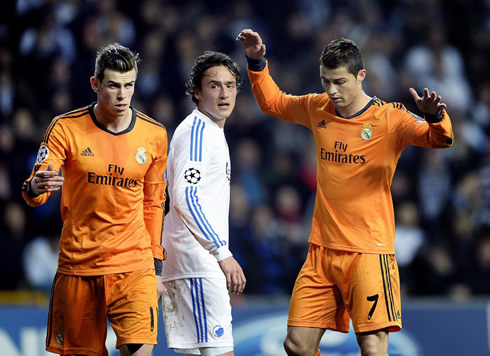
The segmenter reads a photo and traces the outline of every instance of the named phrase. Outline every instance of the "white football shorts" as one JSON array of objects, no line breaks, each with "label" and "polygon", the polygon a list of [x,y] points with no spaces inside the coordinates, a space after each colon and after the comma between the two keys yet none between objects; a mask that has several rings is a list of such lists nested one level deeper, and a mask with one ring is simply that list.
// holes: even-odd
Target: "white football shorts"
[{"label": "white football shorts", "polygon": [[233,351],[231,306],[229,293],[226,287],[226,280],[219,278],[188,278],[169,281],[163,283],[162,308],[168,348],[180,353],[200,355],[204,348],[220,348],[222,354],[222,350]]}]

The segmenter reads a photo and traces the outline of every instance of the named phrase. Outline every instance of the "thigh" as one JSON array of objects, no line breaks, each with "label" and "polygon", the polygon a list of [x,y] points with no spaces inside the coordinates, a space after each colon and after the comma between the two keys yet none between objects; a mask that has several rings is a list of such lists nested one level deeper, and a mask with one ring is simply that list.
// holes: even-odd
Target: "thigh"
[{"label": "thigh", "polygon": [[158,320],[158,299],[156,289],[156,277],[153,270],[145,270],[126,273],[107,275],[107,282],[106,287],[108,290],[107,294],[108,314],[109,321],[116,335],[117,339],[116,347],[119,348],[123,345],[128,344],[140,344],[155,345],[157,342]]},{"label": "thigh", "polygon": [[141,347],[136,351],[131,352],[130,348],[128,348],[128,345],[121,345],[120,350],[120,352],[121,356],[150,356],[152,355],[152,351],[154,346],[152,345],[144,344],[146,345],[141,345]]},{"label": "thigh", "polygon": [[164,288],[162,296],[164,321],[168,347],[174,349],[186,349],[216,347],[233,347],[230,298],[226,286],[226,279],[189,278],[164,282]]},{"label": "thigh", "polygon": [[288,319],[288,326],[327,329],[344,332],[348,332],[349,328],[349,317],[340,291],[332,279],[328,266],[330,261],[326,248],[312,244],[309,249],[307,258],[296,280],[291,298]]},{"label": "thigh", "polygon": [[395,255],[359,254],[354,258],[346,276],[345,288],[343,291],[344,299],[353,323],[354,329],[356,333],[368,332],[387,328],[389,332],[401,330],[401,307],[399,274]]},{"label": "thigh", "polygon": [[46,341],[46,350],[59,354],[81,354],[91,356],[104,356],[108,354],[105,345],[107,333],[106,308],[105,302],[103,277],[86,277],[65,275],[57,273],[55,277],[51,294]]}]

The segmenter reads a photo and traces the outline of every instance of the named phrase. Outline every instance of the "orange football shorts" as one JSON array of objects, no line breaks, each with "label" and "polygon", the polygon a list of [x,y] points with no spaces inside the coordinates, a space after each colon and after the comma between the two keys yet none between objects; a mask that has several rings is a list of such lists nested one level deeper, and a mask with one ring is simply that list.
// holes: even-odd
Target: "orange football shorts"
[{"label": "orange football shorts", "polygon": [[401,316],[401,306],[399,272],[395,256],[391,254],[370,254],[333,250],[311,243],[307,258],[296,280],[290,303],[288,322],[288,326],[323,328],[343,332],[348,332],[351,319],[356,333],[380,330],[386,328],[391,332],[398,331],[402,329]]},{"label": "orange football shorts", "polygon": [[157,344],[157,336],[158,305],[156,289],[156,279],[154,270],[139,271],[99,276],[76,276],[57,273],[55,277],[51,294],[49,312],[46,342],[46,351],[61,354],[81,354],[91,356],[107,356],[108,352],[105,346],[108,319],[117,337],[117,348],[125,344]]}]

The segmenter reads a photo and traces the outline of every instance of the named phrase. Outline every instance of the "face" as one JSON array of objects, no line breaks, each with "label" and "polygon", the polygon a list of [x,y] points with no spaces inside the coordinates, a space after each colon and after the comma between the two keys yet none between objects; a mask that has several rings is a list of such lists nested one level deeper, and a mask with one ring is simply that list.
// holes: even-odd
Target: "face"
[{"label": "face", "polygon": [[216,122],[221,127],[223,128],[226,118],[230,116],[234,108],[236,99],[237,91],[236,79],[226,66],[217,66],[207,69],[204,73],[201,84],[202,89],[195,89],[194,96],[199,100],[198,105],[198,109]]},{"label": "face", "polygon": [[103,82],[94,77],[91,78],[92,89],[97,93],[98,97],[97,105],[106,116],[110,118],[117,118],[128,114],[130,102],[134,92],[134,88],[136,77],[136,73],[134,69],[128,72],[122,73],[109,69],[105,69]]},{"label": "face", "polygon": [[320,64],[320,75],[323,88],[337,108],[346,108],[355,103],[356,99],[360,98],[363,92],[362,87],[362,82],[364,79],[366,74],[366,70],[361,70],[356,76],[347,71],[346,67],[341,67],[334,69],[328,69],[324,66]]}]

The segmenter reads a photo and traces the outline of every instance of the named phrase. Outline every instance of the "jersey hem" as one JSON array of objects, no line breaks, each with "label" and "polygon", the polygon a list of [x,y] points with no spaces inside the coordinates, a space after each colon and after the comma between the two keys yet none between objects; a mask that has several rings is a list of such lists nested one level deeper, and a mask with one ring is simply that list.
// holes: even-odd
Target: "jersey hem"
[{"label": "jersey hem", "polygon": [[311,244],[327,248],[333,250],[352,252],[358,253],[371,254],[395,254],[395,252],[394,248],[392,249],[378,249],[380,250],[367,249],[358,247],[329,244],[319,243],[310,239],[307,241]]},{"label": "jersey hem", "polygon": [[133,269],[126,269],[120,270],[120,269],[103,271],[97,270],[92,271],[94,272],[76,271],[68,271],[57,268],[57,273],[65,275],[76,276],[98,276],[115,274],[126,273],[130,273],[140,271],[155,271],[155,270],[154,266],[150,266],[146,267]]}]

